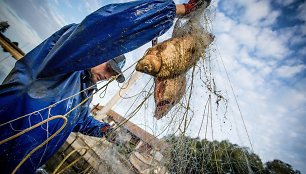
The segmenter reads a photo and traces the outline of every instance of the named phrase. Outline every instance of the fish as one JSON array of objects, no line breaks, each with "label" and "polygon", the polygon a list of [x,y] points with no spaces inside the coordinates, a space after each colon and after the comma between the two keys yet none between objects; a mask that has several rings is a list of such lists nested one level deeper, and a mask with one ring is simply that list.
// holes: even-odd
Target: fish
[{"label": "fish", "polygon": [[214,39],[213,35],[207,32],[196,32],[194,33],[189,33],[182,35],[176,35],[176,36],[157,44],[154,46],[148,49],[144,56],[138,61],[136,66],[136,70],[153,76],[159,78],[171,78],[177,75],[183,74],[187,72],[191,67],[195,65],[198,60],[205,55],[205,49],[212,43]]},{"label": "fish", "polygon": [[155,112],[154,117],[158,120],[160,119],[168,113],[176,104],[180,102],[185,93],[186,87],[186,74],[182,74],[176,76],[172,78],[162,79],[164,78],[155,78],[154,96],[155,104]]},{"label": "fish", "polygon": [[165,116],[174,106],[178,104],[185,94],[186,88],[186,75],[188,70],[197,63],[198,60],[205,55],[205,49],[214,41],[214,35],[204,30],[201,26],[200,20],[201,16],[201,12],[191,17],[188,21],[184,23],[184,19],[177,20],[171,38],[160,43],[154,44],[152,48],[149,48],[141,59],[137,63],[136,70],[153,76],[155,77],[154,97],[155,105],[155,110],[154,117],[158,120]]}]

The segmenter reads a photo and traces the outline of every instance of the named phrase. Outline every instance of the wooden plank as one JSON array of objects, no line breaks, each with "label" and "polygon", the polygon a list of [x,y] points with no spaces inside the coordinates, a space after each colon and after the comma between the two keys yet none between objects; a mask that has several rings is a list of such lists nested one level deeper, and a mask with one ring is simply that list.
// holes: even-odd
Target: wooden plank
[{"label": "wooden plank", "polygon": [[[129,121],[128,121],[122,126],[126,129],[146,143],[153,147],[156,150],[160,150],[162,151],[168,147],[170,146],[164,141],[159,139],[153,135],[147,132],[135,124]],[[111,110],[106,114],[113,119],[115,122],[120,123],[125,122],[126,120],[126,119],[117,113]]]}]

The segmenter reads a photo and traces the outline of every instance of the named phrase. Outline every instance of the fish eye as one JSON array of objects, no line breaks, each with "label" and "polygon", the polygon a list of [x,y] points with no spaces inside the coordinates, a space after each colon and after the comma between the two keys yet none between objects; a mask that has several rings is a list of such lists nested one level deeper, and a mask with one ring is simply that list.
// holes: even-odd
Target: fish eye
[{"label": "fish eye", "polygon": [[144,71],[147,72],[148,72],[149,68],[146,64],[144,67]]}]

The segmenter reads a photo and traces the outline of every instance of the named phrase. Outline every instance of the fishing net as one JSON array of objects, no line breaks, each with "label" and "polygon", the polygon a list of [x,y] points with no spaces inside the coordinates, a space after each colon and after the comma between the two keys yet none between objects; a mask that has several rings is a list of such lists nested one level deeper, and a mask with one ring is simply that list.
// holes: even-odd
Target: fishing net
[{"label": "fishing net", "polygon": [[[156,104],[154,100],[154,77],[142,74],[127,93],[120,93],[126,86],[119,86],[111,81],[99,85],[99,93],[95,95],[96,104],[104,105],[114,93],[113,89],[117,87],[121,99],[113,109],[119,113],[123,119],[116,119],[112,118],[115,114],[95,112],[96,118],[115,125],[114,131],[110,133],[116,135],[113,144],[106,139],[88,137],[78,133],[71,135],[58,153],[44,166],[49,172],[58,173],[238,173],[253,172],[260,173],[261,165],[256,155],[249,148],[240,148],[226,140],[231,136],[236,136],[237,142],[247,136],[246,130],[240,130],[244,123],[242,119],[235,118],[232,113],[236,112],[229,104],[230,95],[225,85],[226,77],[220,75],[221,67],[214,44],[207,46],[207,40],[212,39],[211,33],[212,28],[210,19],[213,18],[213,11],[200,9],[187,18],[178,19],[173,30],[172,37],[179,39],[187,35],[192,36],[193,49],[186,49],[184,44],[180,49],[181,53],[187,51],[197,58],[187,61],[175,62],[180,64],[189,63],[187,70],[183,73],[186,77],[186,86],[184,94],[176,105],[162,118],[158,120],[154,117]],[[135,62],[123,72],[131,77],[135,72],[136,59]],[[46,136],[51,137],[48,133],[48,128],[47,124],[41,125],[46,132]],[[25,116],[29,117],[40,115],[41,110]],[[56,104],[44,109],[51,110]],[[48,118],[52,118],[51,111]],[[31,160],[30,156],[24,160]],[[127,79],[127,84],[132,83]]]},{"label": "fishing net", "polygon": [[[125,118],[138,126],[164,143],[164,148],[159,147],[159,142],[146,141],[139,137],[134,138],[135,142],[132,146],[130,150],[131,141],[122,141],[120,145],[113,147],[115,151],[122,151],[122,149],[129,149],[123,152],[126,158],[133,167],[133,172],[140,173],[250,173],[254,172],[259,174],[263,169],[259,157],[252,153],[251,149],[232,144],[228,141],[228,137],[236,136],[238,142],[248,136],[246,130],[242,129],[244,123],[242,119],[233,116],[234,111],[229,104],[230,95],[224,84],[226,77],[220,76],[218,70],[221,71],[220,63],[213,44],[207,48],[207,42],[208,34],[211,29],[211,20],[212,16],[211,11],[203,11],[193,14],[188,18],[178,19],[174,28],[172,37],[179,38],[184,36],[190,34],[198,41],[195,44],[193,52],[197,57],[184,75],[186,76],[186,87],[185,92],[179,103],[174,106],[164,117],[159,120],[153,117],[155,113],[156,104],[153,98],[155,81],[153,76],[142,75],[140,80],[136,81],[132,88],[128,93],[121,96],[122,100],[113,109],[119,112]],[[124,129],[128,134],[134,135],[134,133]],[[182,46],[181,51],[187,51]],[[147,146],[139,145],[140,143],[148,145]]]}]

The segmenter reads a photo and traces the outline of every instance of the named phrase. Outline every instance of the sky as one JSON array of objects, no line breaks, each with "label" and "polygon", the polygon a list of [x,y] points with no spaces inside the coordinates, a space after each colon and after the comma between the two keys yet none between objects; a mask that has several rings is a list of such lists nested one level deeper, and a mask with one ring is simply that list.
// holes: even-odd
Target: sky
[{"label": "sky", "polygon": [[[247,131],[254,151],[264,162],[279,159],[292,165],[296,169],[306,173],[306,137],[306,93],[304,89],[306,85],[306,2],[295,0],[239,0],[225,1],[213,0],[208,12],[210,19],[208,30],[215,35],[215,40],[207,52],[211,59],[212,73],[216,81],[216,86],[228,100],[228,110],[224,112],[225,104],[221,107],[220,112],[227,113],[225,117],[215,114],[213,130],[214,138],[219,140],[228,139],[232,142],[244,146],[251,147],[246,133]],[[28,52],[53,33],[65,25],[72,23],[79,23],[89,14],[101,7],[114,1],[82,0],[68,0],[64,1],[54,0],[0,0],[0,21],[9,21],[10,27],[4,34],[13,41],[18,41],[21,49]],[[162,131],[169,122],[170,118],[164,118],[160,121],[154,120],[152,116],[154,102],[152,97],[145,108],[131,120],[147,130],[151,130],[155,134],[164,134]],[[203,104],[208,98],[202,85],[196,82],[194,92],[199,98],[193,100],[194,117],[187,132],[192,136],[198,133],[201,118],[198,113],[203,112]],[[6,53],[0,52],[0,82],[13,66],[15,61]],[[127,67],[139,59],[151,44],[147,44],[127,54]],[[138,93],[143,86],[151,79],[148,75],[141,75],[135,86],[127,95],[132,96]],[[107,101],[118,89],[118,84],[113,84],[107,91],[107,97],[103,100],[96,96],[95,103],[102,103]],[[132,100],[124,99],[113,109],[123,115],[128,111],[127,105]],[[171,37],[171,31],[160,37],[160,41]],[[131,70],[124,74],[130,76]],[[185,1],[174,1],[179,4]],[[129,0],[122,0],[117,2],[126,2]],[[246,131],[242,121],[245,121]]]}]

